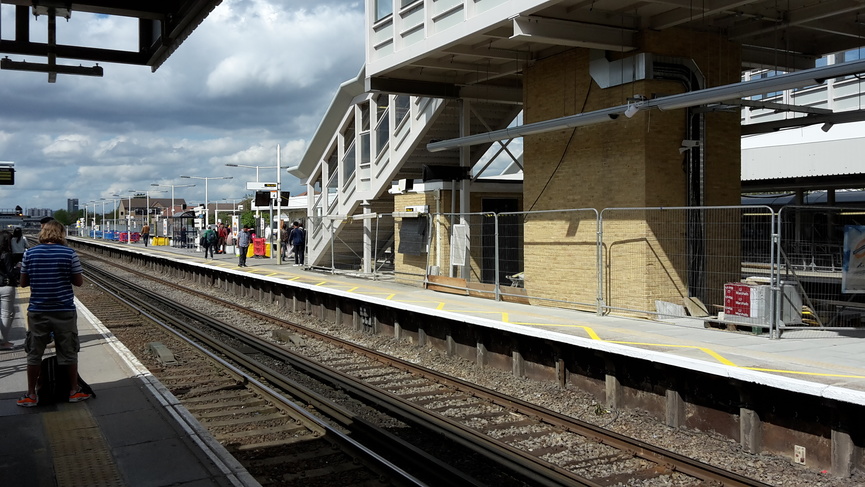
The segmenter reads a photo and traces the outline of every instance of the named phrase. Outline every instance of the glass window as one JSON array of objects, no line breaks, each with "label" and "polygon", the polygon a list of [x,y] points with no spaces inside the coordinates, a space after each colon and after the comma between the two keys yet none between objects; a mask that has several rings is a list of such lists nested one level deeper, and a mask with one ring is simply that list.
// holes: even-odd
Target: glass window
[{"label": "glass window", "polygon": [[389,112],[386,110],[380,115],[379,122],[376,128],[376,144],[377,155],[379,155],[386,146],[389,140],[390,131],[389,128]]},{"label": "glass window", "polygon": [[355,153],[356,147],[353,143],[346,151],[343,161],[342,167],[343,171],[342,177],[344,182],[348,180],[355,172],[357,163]]},{"label": "glass window", "polygon": [[370,163],[371,157],[370,136],[369,132],[365,132],[360,135],[359,140],[359,163],[362,165]]},{"label": "glass window", "polygon": [[409,112],[410,104],[410,96],[406,95],[397,95],[394,100],[394,105],[396,121],[396,125],[399,126],[402,122]]},{"label": "glass window", "polygon": [[327,159],[328,174],[331,175],[335,174],[338,166],[338,158],[337,151],[334,149],[331,153]]},{"label": "glass window", "polygon": [[393,0],[376,0],[375,5],[375,9],[376,15],[375,20],[378,21],[383,19],[393,14]]},{"label": "glass window", "polygon": [[353,143],[355,138],[355,128],[354,119],[352,119],[343,133],[344,139],[344,147],[347,147]]},{"label": "glass window", "polygon": [[361,115],[361,131],[369,130],[370,122],[370,108],[369,103],[365,103],[360,105]]}]

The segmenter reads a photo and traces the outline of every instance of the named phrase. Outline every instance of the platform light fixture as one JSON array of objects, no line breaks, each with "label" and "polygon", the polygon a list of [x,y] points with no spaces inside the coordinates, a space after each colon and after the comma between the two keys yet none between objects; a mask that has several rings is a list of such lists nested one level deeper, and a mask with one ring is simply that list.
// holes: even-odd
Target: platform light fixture
[{"label": "platform light fixture", "polygon": [[[234,179],[231,176],[213,177],[185,176],[181,175],[180,178],[189,179],[199,179],[205,181],[205,209],[207,209],[209,203],[208,200],[208,184],[209,180],[223,180]],[[205,228],[209,223],[209,212],[205,212]]]},{"label": "platform light fixture", "polygon": [[[752,80],[647,100],[639,105],[639,109],[656,108],[663,110],[672,110],[737,99],[749,96],[783,90],[821,84],[826,80],[865,72],[865,58],[855,61],[819,67],[771,77]],[[613,120],[622,114],[626,115],[633,105],[627,104],[610,108],[502,129],[485,133],[432,142],[425,147],[431,152],[435,152],[547,132],[596,124]]]}]

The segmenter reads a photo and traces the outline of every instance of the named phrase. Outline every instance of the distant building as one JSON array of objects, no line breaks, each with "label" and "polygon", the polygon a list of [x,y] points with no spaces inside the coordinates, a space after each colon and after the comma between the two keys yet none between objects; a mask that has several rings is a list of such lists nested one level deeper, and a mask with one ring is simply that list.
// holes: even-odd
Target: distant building
[{"label": "distant building", "polygon": [[79,211],[79,202],[77,198],[70,198],[72,199],[67,199],[67,212],[71,215]]},{"label": "distant building", "polygon": [[46,217],[53,216],[54,210],[46,208],[30,208],[25,211],[25,214],[31,217]]}]

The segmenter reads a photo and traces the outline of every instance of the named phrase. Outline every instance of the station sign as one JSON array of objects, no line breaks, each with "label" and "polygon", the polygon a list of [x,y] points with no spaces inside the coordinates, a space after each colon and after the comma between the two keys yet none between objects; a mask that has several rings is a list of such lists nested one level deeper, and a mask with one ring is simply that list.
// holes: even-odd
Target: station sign
[{"label": "station sign", "polygon": [[278,183],[274,182],[247,182],[246,190],[265,191],[274,191],[278,190]]},{"label": "station sign", "polygon": [[15,169],[11,168],[0,167],[0,185],[14,185],[14,179]]}]

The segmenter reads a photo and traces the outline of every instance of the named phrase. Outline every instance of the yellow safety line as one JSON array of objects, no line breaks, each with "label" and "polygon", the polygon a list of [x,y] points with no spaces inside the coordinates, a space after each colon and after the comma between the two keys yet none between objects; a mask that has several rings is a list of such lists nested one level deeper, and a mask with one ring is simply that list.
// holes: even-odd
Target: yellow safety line
[{"label": "yellow safety line", "polygon": [[[723,364],[733,367],[756,371],[799,375],[861,379],[865,379],[865,376],[808,372],[739,366],[711,349],[697,346],[618,341],[604,340],[589,326],[568,324],[541,323],[529,322],[510,322],[508,313],[504,312],[465,310],[458,310],[452,312],[479,314],[501,314],[501,321],[517,325],[547,327],[557,327],[580,328],[584,330],[590,339],[604,342],[635,346],[681,348],[690,348],[698,350],[708,355]],[[443,310],[448,303],[440,301],[418,300],[407,300],[398,302],[411,303],[438,303],[435,310]],[[386,300],[392,300],[396,293],[370,293],[361,292],[357,294],[370,295],[388,294]],[[284,279],[291,281],[296,281],[304,277],[300,275]],[[173,252],[157,250],[168,255],[177,256]],[[315,286],[325,285],[329,281],[319,281]],[[362,286],[355,286],[347,291],[354,292]],[[266,276],[270,276],[286,273],[277,271]],[[208,260],[195,256],[190,256],[195,259],[207,261]],[[223,265],[217,262],[210,261],[210,264]],[[255,273],[254,269],[245,272]],[[240,268],[234,265],[235,270]]]},{"label": "yellow safety line", "polygon": [[764,372],[785,373],[793,374],[798,375],[806,375],[826,377],[848,378],[861,379],[865,379],[865,376],[855,375],[832,374],[828,373],[805,372],[795,371],[791,371],[771,369],[767,369],[755,367],[739,367],[744,369]]}]

